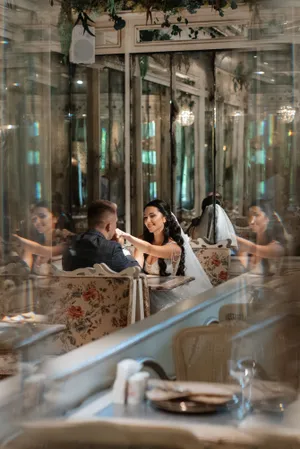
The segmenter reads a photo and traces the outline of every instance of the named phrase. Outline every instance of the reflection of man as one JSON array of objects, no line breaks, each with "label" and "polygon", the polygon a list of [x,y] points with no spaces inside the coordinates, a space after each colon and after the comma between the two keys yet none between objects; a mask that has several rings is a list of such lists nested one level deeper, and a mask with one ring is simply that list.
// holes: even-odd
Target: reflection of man
[{"label": "reflection of man", "polygon": [[115,204],[105,200],[100,200],[92,203],[88,210],[88,222],[89,230],[73,238],[72,247],[63,255],[63,270],[70,271],[80,268],[93,267],[94,264],[99,264],[104,263],[114,271],[119,272],[129,267],[135,266],[139,266],[137,261],[133,257],[124,255],[121,245],[116,241],[111,240],[114,238],[118,219],[117,214],[117,209]]}]

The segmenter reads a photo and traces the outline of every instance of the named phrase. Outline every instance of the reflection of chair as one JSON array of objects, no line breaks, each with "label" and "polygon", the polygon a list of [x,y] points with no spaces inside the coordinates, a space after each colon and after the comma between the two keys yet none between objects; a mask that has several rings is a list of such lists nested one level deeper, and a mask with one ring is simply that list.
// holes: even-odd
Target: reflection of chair
[{"label": "reflection of chair", "polygon": [[10,350],[0,350],[0,380],[5,378],[9,376],[15,375],[17,372],[17,366],[18,358],[17,353],[13,352]]},{"label": "reflection of chair", "polygon": [[234,336],[232,344],[235,345],[235,353],[238,353],[238,358],[246,357],[254,360],[262,366],[270,380],[289,383],[299,389],[300,357],[299,331],[300,321],[299,316],[295,315],[286,315],[282,314],[268,318],[242,331],[238,334]]},{"label": "reflection of chair", "polygon": [[226,304],[222,306],[219,310],[219,320],[220,322],[229,321],[246,321],[247,319],[247,308],[249,306],[245,303],[234,303],[230,304]]},{"label": "reflection of chair", "polygon": [[241,330],[245,328],[245,324],[235,324],[233,325],[226,325],[218,324],[210,326],[202,326],[183,329],[174,337],[173,344],[173,349],[176,377],[179,380],[214,382],[222,382],[231,381],[229,376],[227,363],[231,355],[231,338]]},{"label": "reflection of chair", "polygon": [[133,305],[134,294],[133,289],[134,284],[132,278],[127,276],[113,276],[89,276],[73,277],[61,276],[52,278],[50,286],[38,288],[38,292],[40,308],[39,313],[48,316],[48,323],[62,324],[66,325],[66,331],[58,336],[61,352],[66,352],[100,338],[128,325],[135,321],[135,312]]},{"label": "reflection of chair", "polygon": [[23,362],[27,363],[34,362],[34,363],[42,361],[42,359],[48,355],[52,355],[54,350],[53,345],[53,337],[64,330],[64,326],[56,325],[50,326],[46,324],[36,322],[34,325],[32,323],[12,324],[5,323],[7,329],[2,329],[4,334],[0,343],[0,379],[16,374],[20,368],[19,362]]},{"label": "reflection of chair", "polygon": [[201,239],[191,240],[191,245],[196,256],[209,278],[213,286],[216,286],[224,282],[228,279],[228,275],[230,264],[230,241],[219,242],[218,244],[214,245],[210,245],[206,243]]}]

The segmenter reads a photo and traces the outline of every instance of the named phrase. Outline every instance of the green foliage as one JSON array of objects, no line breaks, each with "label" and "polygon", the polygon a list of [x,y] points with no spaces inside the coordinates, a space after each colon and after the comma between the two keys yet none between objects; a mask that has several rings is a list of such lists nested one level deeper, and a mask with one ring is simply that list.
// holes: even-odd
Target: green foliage
[{"label": "green foliage", "polygon": [[64,62],[67,63],[72,37],[72,33],[73,27],[71,11],[66,5],[62,5],[59,16],[58,23],[58,30],[60,38],[61,47],[61,51],[64,57]]},{"label": "green foliage", "polygon": [[[104,11],[108,13],[114,22],[114,26],[117,30],[122,29],[126,25],[125,20],[118,15],[118,11],[125,9],[146,11],[146,19],[152,21],[152,11],[159,11],[164,13],[164,21],[161,26],[169,26],[171,25],[169,20],[170,16],[177,15],[177,22],[187,24],[188,20],[182,17],[181,11],[185,9],[188,13],[195,14],[203,5],[208,5],[222,16],[224,15],[223,8],[230,7],[234,9],[238,8],[236,0],[126,0],[122,1],[118,0],[61,0],[61,9],[70,13],[73,9],[77,15],[91,11],[99,12]],[[174,32],[179,34],[182,32],[178,24]],[[53,5],[53,0],[49,0],[50,4]],[[255,0],[247,0],[252,2]]]},{"label": "green foliage", "polygon": [[[146,22],[150,21],[152,24],[152,11],[163,12],[163,20],[161,23],[161,28],[171,28],[171,36],[181,36],[182,26],[188,25],[188,20],[184,15],[184,10],[191,14],[196,13],[203,5],[208,5],[222,17],[224,16],[224,8],[229,7],[232,9],[237,9],[237,0],[61,0],[61,9],[58,26],[61,39],[61,45],[63,54],[67,57],[71,41],[72,28],[73,24],[72,19],[72,12],[75,12],[78,16],[76,23],[82,23],[85,32],[92,34],[89,28],[93,22],[89,16],[90,12],[95,12],[97,13],[106,12],[114,23],[114,28],[119,31],[126,26],[126,22],[122,17],[118,15],[120,11],[128,9],[135,11],[146,11]],[[190,28],[190,39],[197,39],[200,28]],[[175,16],[177,23],[172,23],[170,18]],[[252,5],[256,0],[246,0]],[[168,38],[164,35],[166,37],[152,40],[165,40]],[[49,4],[53,6],[53,0],[49,0]],[[160,23],[157,18],[154,23]]]}]

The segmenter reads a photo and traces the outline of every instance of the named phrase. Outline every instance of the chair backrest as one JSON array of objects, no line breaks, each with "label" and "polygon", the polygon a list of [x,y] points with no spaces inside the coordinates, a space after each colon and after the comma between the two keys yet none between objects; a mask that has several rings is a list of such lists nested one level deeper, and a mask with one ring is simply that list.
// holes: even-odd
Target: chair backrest
[{"label": "chair backrest", "polygon": [[199,238],[199,239],[191,241],[191,245],[194,252],[201,265],[205,271],[214,287],[228,280],[230,264],[230,240],[220,242],[215,245],[209,245],[203,240]]},{"label": "chair backrest", "polygon": [[177,380],[193,381],[216,382],[233,382],[229,375],[228,366],[228,361],[231,356],[231,337],[246,327],[244,324],[225,325],[219,324],[210,326],[205,326],[193,327],[180,330],[173,340],[173,353],[176,376]]},{"label": "chair backrest", "polygon": [[119,277],[121,276],[132,277],[133,281],[133,307],[136,303],[136,313],[135,320],[138,321],[147,317],[150,315],[150,298],[147,277],[145,274],[141,273],[141,269],[137,266],[128,268],[118,273],[110,269],[106,264],[102,263],[103,264],[95,264],[93,268],[88,268],[78,269],[70,272],[68,271],[61,271],[52,266],[53,274],[60,276],[68,277],[89,276],[110,276]]},{"label": "chair backrest", "polygon": [[128,325],[135,321],[135,313],[133,301],[134,295],[133,289],[134,285],[132,276],[91,276],[69,277],[65,276],[53,277],[48,286],[38,286],[38,300],[39,308],[38,313],[48,316],[48,323],[62,324],[66,325],[66,331],[56,337],[59,339],[60,352],[66,352],[100,338]]},{"label": "chair backrest", "polygon": [[22,279],[18,276],[6,275],[0,274],[0,320],[6,315],[16,314],[34,311],[35,307],[34,286],[34,279]]},{"label": "chair backrest", "polygon": [[219,322],[238,321],[246,321],[247,319],[248,305],[247,303],[234,303],[230,304],[226,304],[219,308]]}]

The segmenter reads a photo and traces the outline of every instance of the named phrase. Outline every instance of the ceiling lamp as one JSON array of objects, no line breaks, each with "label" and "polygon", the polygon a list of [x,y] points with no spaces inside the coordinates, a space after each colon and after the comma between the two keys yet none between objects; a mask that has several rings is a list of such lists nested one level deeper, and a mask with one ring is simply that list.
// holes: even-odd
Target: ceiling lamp
[{"label": "ceiling lamp", "polygon": [[178,116],[177,121],[182,127],[190,126],[194,123],[195,117],[193,111],[186,105],[187,106],[183,106]]},{"label": "ceiling lamp", "polygon": [[243,112],[239,110],[237,110],[233,112],[232,117],[235,122],[238,122],[240,118],[241,117],[243,116]]},{"label": "ceiling lamp", "polygon": [[296,110],[291,106],[282,106],[277,112],[278,115],[280,120],[284,123],[289,124],[287,123],[292,123],[295,117]]}]

